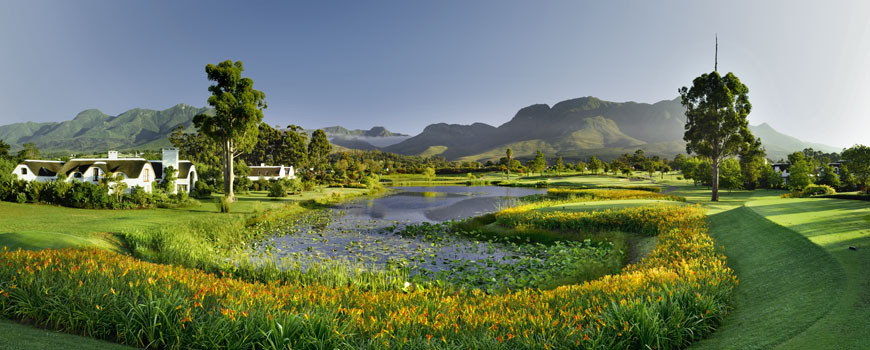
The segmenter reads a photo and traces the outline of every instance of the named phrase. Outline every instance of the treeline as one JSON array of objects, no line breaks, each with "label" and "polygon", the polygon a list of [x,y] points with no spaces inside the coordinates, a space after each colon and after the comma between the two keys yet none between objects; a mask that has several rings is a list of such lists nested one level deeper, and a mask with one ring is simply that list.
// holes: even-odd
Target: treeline
[{"label": "treeline", "polygon": [[[819,152],[809,148],[788,155],[788,159],[777,162],[788,174],[787,178],[783,178],[783,173],[774,169],[773,163],[743,162],[738,158],[727,158],[719,166],[719,179],[721,187],[729,189],[753,189],[758,188],[787,189],[797,194],[817,185],[824,186],[836,191],[845,192],[867,189],[870,178],[870,146],[856,145],[839,154]],[[701,157],[693,157],[687,158],[679,156],[674,160],[686,180],[691,180],[697,185],[711,186],[712,178],[711,160]]]}]

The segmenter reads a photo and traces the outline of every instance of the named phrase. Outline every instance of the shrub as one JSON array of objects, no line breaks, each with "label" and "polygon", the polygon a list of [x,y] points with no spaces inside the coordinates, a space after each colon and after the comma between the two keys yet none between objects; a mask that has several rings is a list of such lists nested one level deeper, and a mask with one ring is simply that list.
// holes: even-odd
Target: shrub
[{"label": "shrub", "polygon": [[821,185],[811,184],[804,188],[802,192],[802,196],[807,197],[821,195],[827,195],[834,194],[837,192],[831,186],[825,185]]},{"label": "shrub", "polygon": [[26,203],[27,201],[27,197],[25,193],[21,192],[22,193],[18,193],[16,197],[16,202],[20,204]]},{"label": "shrub", "polygon": [[287,190],[285,186],[283,179],[276,180],[270,181],[268,197],[286,197],[287,193]]},{"label": "shrub", "polygon": [[196,181],[194,185],[194,189],[191,195],[196,198],[206,198],[211,197],[212,191],[211,187],[204,181]]}]

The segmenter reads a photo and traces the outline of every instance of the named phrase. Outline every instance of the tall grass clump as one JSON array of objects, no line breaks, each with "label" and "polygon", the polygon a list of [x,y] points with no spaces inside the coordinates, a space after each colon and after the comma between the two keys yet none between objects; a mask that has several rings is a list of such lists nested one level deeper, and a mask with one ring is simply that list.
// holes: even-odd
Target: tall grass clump
[{"label": "tall grass clump", "polygon": [[[618,220],[631,220],[628,226],[648,228],[647,234],[658,234],[657,247],[639,263],[627,266],[621,272],[592,281],[545,290],[523,289],[491,295],[479,291],[461,292],[433,287],[423,289],[411,284],[402,290],[365,290],[352,285],[335,286],[320,281],[252,283],[230,277],[177,266],[158,265],[111,252],[95,250],[0,251],[0,315],[40,326],[141,347],[158,348],[301,348],[436,349],[497,348],[666,349],[683,348],[713,331],[727,314],[736,278],[707,234],[702,209],[694,207],[669,207],[641,213],[633,209],[606,212],[612,218],[596,217],[599,226],[619,226]],[[655,215],[671,218],[664,222],[641,223]]]},{"label": "tall grass clump", "polygon": [[231,203],[229,199],[226,195],[221,195],[223,196],[217,197],[216,202],[217,209],[222,213],[229,213],[230,211],[230,205]]}]

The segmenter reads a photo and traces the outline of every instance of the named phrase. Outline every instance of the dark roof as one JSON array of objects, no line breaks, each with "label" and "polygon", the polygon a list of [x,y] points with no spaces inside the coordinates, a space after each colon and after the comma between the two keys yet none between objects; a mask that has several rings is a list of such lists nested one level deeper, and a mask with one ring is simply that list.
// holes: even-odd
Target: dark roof
[{"label": "dark roof", "polygon": [[279,166],[250,166],[250,176],[279,176],[281,167]]},{"label": "dark roof", "polygon": [[114,173],[121,172],[130,178],[135,178],[139,177],[147,161],[143,159],[114,159],[110,160],[98,159],[80,159],[78,160],[72,160],[63,164],[63,166],[59,172],[69,176],[76,172],[84,173],[89,167],[94,167],[100,168],[104,173]]},{"label": "dark roof", "polygon": [[184,179],[188,178],[190,171],[193,167],[193,164],[189,161],[179,161],[178,165],[179,169],[178,168],[177,178],[180,179]]},{"label": "dark roof", "polygon": [[150,161],[154,170],[155,174],[155,178],[162,179],[163,175],[163,172],[162,161],[156,160],[158,161]]},{"label": "dark roof", "polygon": [[29,168],[31,172],[40,176],[55,176],[62,167],[64,162],[54,161],[30,160],[26,160],[22,163]]},{"label": "dark roof", "polygon": [[[186,179],[189,175],[191,168],[193,168],[193,165],[191,161],[183,160],[178,161],[178,169],[176,169],[176,179]],[[150,161],[155,172],[155,177],[162,179],[163,175],[163,168],[162,161]]]}]

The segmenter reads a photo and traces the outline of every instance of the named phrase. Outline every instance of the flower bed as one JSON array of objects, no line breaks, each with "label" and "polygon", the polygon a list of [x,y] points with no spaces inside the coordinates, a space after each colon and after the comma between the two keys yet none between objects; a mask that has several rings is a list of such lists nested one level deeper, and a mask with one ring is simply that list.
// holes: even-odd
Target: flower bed
[{"label": "flower bed", "polygon": [[[659,349],[681,348],[711,332],[724,318],[736,279],[706,233],[702,210],[693,206],[605,211],[590,220],[600,228],[610,226],[640,228],[644,234],[659,234],[658,246],[640,263],[627,266],[621,273],[585,283],[544,290],[524,289],[501,294],[456,293],[436,288],[422,289],[412,286],[386,291],[366,291],[353,286],[327,286],[316,283],[250,283],[186,268],[143,262],[123,255],[96,250],[3,251],[0,255],[0,314],[37,325],[136,346],[154,348],[372,348],[640,348],[645,345]],[[499,213],[500,220],[542,226],[587,218],[539,216],[529,209],[513,208]]]}]

